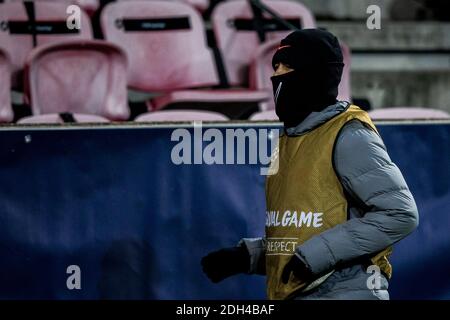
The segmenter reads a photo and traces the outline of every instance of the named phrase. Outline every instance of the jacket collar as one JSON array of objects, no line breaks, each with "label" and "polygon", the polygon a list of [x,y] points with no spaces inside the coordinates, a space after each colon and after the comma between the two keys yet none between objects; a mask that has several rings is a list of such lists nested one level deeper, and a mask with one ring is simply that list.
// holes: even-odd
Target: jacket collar
[{"label": "jacket collar", "polygon": [[347,110],[351,103],[344,101],[340,101],[335,104],[327,107],[319,112],[313,112],[306,117],[300,124],[295,127],[285,128],[285,133],[289,136],[296,136],[304,134],[311,131],[316,128],[325,123],[336,116]]}]

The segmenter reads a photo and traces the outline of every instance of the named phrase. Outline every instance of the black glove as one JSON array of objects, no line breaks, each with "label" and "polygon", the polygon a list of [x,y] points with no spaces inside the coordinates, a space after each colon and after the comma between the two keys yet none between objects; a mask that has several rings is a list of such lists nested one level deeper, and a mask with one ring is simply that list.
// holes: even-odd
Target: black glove
[{"label": "black glove", "polygon": [[204,272],[212,282],[217,283],[230,276],[241,273],[248,273],[250,262],[250,256],[247,249],[243,246],[240,247],[236,247],[226,248],[216,251],[210,253],[206,256],[202,258],[201,263]]},{"label": "black glove", "polygon": [[313,275],[310,269],[306,266],[304,262],[294,254],[284,268],[282,274],[282,283],[287,284],[289,280],[291,273],[292,272],[293,272],[295,277],[304,281],[307,282],[311,281],[313,279]]}]

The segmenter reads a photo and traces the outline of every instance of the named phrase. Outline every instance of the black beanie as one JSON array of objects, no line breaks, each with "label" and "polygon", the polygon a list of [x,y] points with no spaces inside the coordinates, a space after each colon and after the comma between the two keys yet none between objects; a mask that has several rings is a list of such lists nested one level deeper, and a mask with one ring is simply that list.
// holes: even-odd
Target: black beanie
[{"label": "black beanie", "polygon": [[309,68],[322,67],[326,64],[334,64],[343,66],[343,57],[339,42],[335,36],[326,30],[318,29],[302,29],[304,30],[295,31],[290,34],[280,42],[280,45],[273,57],[272,64],[275,70],[275,64],[281,62],[288,65],[292,68],[298,70]]}]

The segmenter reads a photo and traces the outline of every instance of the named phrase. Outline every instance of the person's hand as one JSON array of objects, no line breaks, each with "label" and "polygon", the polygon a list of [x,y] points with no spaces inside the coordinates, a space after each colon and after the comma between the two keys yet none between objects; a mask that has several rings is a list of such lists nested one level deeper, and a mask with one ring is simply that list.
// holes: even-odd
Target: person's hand
[{"label": "person's hand", "polygon": [[311,271],[306,265],[298,256],[294,254],[287,264],[285,266],[282,273],[282,283],[287,284],[289,280],[291,273],[293,273],[295,277],[304,281],[310,281],[313,277],[313,275]]},{"label": "person's hand", "polygon": [[201,263],[204,272],[213,283],[217,283],[230,276],[241,273],[245,273],[249,270],[250,258],[248,251],[244,246],[236,247],[226,248],[212,252],[202,258]]}]

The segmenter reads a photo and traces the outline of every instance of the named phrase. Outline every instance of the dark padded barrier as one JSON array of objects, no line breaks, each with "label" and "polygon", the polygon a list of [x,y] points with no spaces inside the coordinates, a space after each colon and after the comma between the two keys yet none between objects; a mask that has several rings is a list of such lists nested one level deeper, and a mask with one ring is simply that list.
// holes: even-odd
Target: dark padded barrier
[{"label": "dark padded barrier", "polygon": [[[264,177],[260,175],[260,165],[174,165],[171,160],[171,150],[178,143],[170,140],[174,128],[168,127],[78,128],[71,125],[70,129],[52,128],[1,128],[0,134],[0,299],[97,299],[101,298],[144,299],[265,299],[264,277],[242,275],[217,284],[210,283],[201,271],[200,260],[203,255],[217,248],[234,245],[241,237],[262,235],[265,216]],[[395,247],[393,258],[394,272],[390,290],[392,299],[450,299],[450,124],[410,124],[406,125],[378,125],[380,132],[394,161],[399,165],[417,201],[420,212],[420,228]],[[81,271],[81,289],[68,290],[66,283],[69,276],[66,269],[72,265],[79,266]],[[223,133],[226,127],[215,127]]]}]

